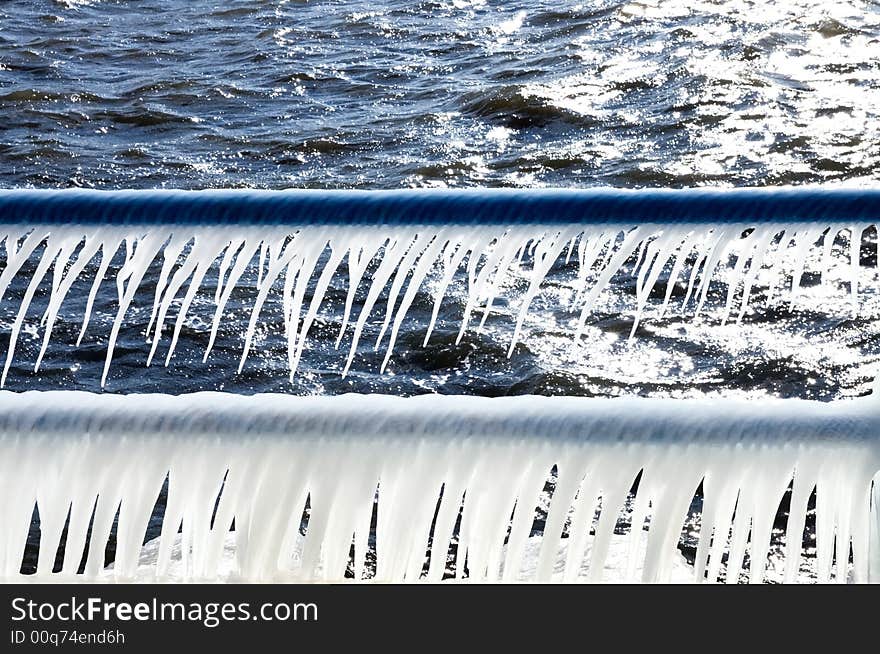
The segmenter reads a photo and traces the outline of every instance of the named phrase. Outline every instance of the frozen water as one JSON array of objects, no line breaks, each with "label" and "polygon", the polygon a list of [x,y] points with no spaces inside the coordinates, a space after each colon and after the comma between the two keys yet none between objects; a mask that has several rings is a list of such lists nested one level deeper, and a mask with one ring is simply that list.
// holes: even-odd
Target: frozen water
[{"label": "frozen water", "polygon": [[[627,535],[613,534],[611,539],[605,563],[603,580],[612,583],[626,581],[629,539]],[[155,582],[155,572],[162,541],[158,538],[146,542],[141,551],[135,578],[143,582]],[[221,558],[214,581],[223,582],[236,582],[236,535],[231,531],[226,537]],[[528,538],[523,551],[523,562],[517,581],[528,581],[534,577],[541,548],[541,537],[536,536]],[[170,583],[188,580],[183,557],[183,539],[179,534],[174,540],[165,581]],[[673,583],[687,583],[693,581],[693,569],[681,555],[674,556],[669,580]],[[568,540],[562,544],[554,569],[551,581],[562,582],[567,555]],[[586,578],[589,568],[588,562],[594,539],[590,536],[586,541],[585,557],[578,576]],[[299,536],[296,540],[289,564],[292,568],[297,562],[297,555],[301,551],[303,539]],[[102,574],[108,581],[113,578],[114,567],[111,563]],[[637,564],[636,575],[640,576],[642,569]]]},{"label": "frozen water", "polygon": [[[160,267],[146,338],[150,345],[148,365],[153,362],[161,342],[168,343],[163,362],[169,366],[189,312],[205,311],[205,305],[194,302],[207,275],[217,275],[213,315],[203,315],[203,323],[211,325],[204,357],[208,359],[232,292],[255,266],[258,270],[256,294],[250,300],[250,318],[242,336],[241,370],[253,345],[262,309],[270,293],[281,291],[289,373],[294,376],[331,280],[338,270],[348,270],[348,287],[345,309],[336,344],[347,351],[342,375],[348,374],[370,313],[376,308],[384,318],[374,348],[385,348],[384,368],[392,355],[399,331],[415,296],[431,274],[439,274],[434,311],[424,339],[427,346],[444,296],[456,271],[464,270],[468,284],[459,338],[476,323],[483,325],[507,276],[525,273],[528,285],[510,335],[509,352],[516,346],[531,302],[551,268],[563,258],[576,260],[578,268],[573,306],[579,316],[570,327],[572,339],[581,337],[598,296],[618,271],[634,258],[635,307],[631,335],[635,335],[648,299],[665,269],[670,269],[661,310],[701,313],[713,279],[727,284],[725,319],[741,320],[758,277],[773,278],[794,305],[798,300],[802,273],[809,268],[826,282],[833,268],[833,286],[839,285],[837,259],[844,258],[854,315],[858,309],[860,250],[867,225],[747,223],[723,225],[531,225],[506,228],[495,226],[317,226],[296,228],[223,226],[62,227],[6,226],[0,236],[6,251],[6,266],[0,274],[0,302],[16,275],[28,275],[28,284],[12,326],[0,385],[5,383],[30,303],[43,287],[50,297],[43,322],[43,343],[34,368],[39,369],[64,297],[79,276],[92,275],[92,287],[86,304],[80,341],[90,317],[95,296],[116,254],[124,251],[124,263],[116,275],[118,309],[109,334],[102,383],[106,381],[118,335],[138,289],[154,260]],[[679,307],[672,307],[672,288],[687,282],[687,292]],[[848,251],[841,253],[831,245],[841,232],[849,239]]]},{"label": "frozen water", "polygon": [[[748,553],[750,582],[764,581],[774,517],[790,483],[792,490],[783,580],[797,580],[808,497],[816,492],[816,564],[818,581],[880,580],[880,512],[877,507],[880,414],[875,396],[826,403],[804,400],[512,397],[503,398],[361,395],[298,397],[279,394],[244,396],[210,392],[187,395],[109,395],[70,391],[12,393],[0,391],[0,570],[4,579],[17,579],[34,505],[40,517],[40,553],[35,578],[72,579],[84,558],[84,580],[104,578],[104,546],[117,519],[114,580],[136,579],[148,522],[166,478],[168,488],[153,578],[214,579],[225,574],[224,551],[234,521],[234,577],[250,581],[343,580],[347,575],[384,581],[441,581],[447,569],[447,551],[455,545],[454,577],[471,580],[604,581],[608,561],[618,556],[615,528],[633,483],[641,474],[630,523],[649,527],[629,531],[624,579],[652,582],[673,580],[683,523],[698,487],[703,484],[700,532],[692,579],[718,581],[723,563],[728,581],[739,580]],[[525,566],[536,511],[549,472],[555,468],[556,478],[535,563]],[[60,573],[51,572],[62,536],[66,536]],[[182,550],[172,575],[172,553],[179,530]],[[366,575],[368,549],[376,556]]]}]

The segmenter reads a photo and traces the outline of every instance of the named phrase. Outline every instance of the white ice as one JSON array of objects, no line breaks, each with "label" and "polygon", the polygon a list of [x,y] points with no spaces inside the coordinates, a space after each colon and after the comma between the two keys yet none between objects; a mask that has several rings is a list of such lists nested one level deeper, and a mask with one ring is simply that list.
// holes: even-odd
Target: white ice
[{"label": "white ice", "polygon": [[[106,380],[119,330],[151,265],[156,262],[158,279],[146,338],[151,344],[147,364],[152,363],[162,343],[165,366],[171,362],[181,329],[206,278],[217,278],[213,316],[203,316],[211,326],[204,359],[209,357],[231,293],[245,279],[258,279],[238,369],[245,365],[266,299],[275,291],[282,294],[290,376],[294,375],[333,274],[347,272],[349,287],[337,346],[349,350],[343,372],[347,374],[366,324],[375,309],[383,319],[375,348],[385,347],[383,370],[392,355],[398,333],[417,292],[432,274],[439,274],[434,311],[424,339],[427,344],[452,277],[463,269],[469,284],[459,338],[475,322],[484,323],[506,278],[515,270],[526,273],[529,284],[511,333],[510,352],[519,338],[529,305],[551,268],[563,258],[574,260],[579,268],[572,308],[581,316],[573,323],[572,338],[580,337],[599,294],[633,256],[638,256],[633,276],[636,287],[632,335],[636,332],[651,291],[667,266],[671,274],[661,311],[671,309],[673,284],[688,283],[680,311],[700,313],[719,269],[731,267],[733,274],[722,276],[728,284],[727,315],[738,320],[744,315],[752,288],[761,270],[778,275],[780,289],[794,306],[799,295],[801,276],[807,264],[826,281],[836,259],[846,259],[854,312],[859,288],[859,249],[867,225],[788,224],[688,225],[534,225],[511,227],[418,226],[210,227],[147,226],[138,228],[104,227],[50,227],[10,225],[0,228],[6,264],[0,276],[0,302],[28,259],[37,259],[10,333],[0,385],[4,384],[31,301],[43,285],[50,297],[43,321],[43,346],[34,365],[38,370],[63,300],[78,277],[89,274],[92,284],[79,341],[83,338],[98,289],[118,252],[124,252],[124,263],[115,276],[119,304],[109,337],[102,383]],[[850,241],[842,256],[832,245],[840,232]],[[359,290],[366,299],[355,307],[354,299]],[[306,301],[309,284],[316,288],[312,299]],[[169,315],[176,300],[180,307],[174,316]],[[244,274],[257,268],[255,277]]]},{"label": "white ice", "polygon": [[[629,539],[628,535],[613,534],[604,566],[603,582],[612,583],[626,582]],[[157,538],[149,541],[142,548],[135,577],[139,581],[148,583],[156,580],[155,571],[162,540]],[[216,582],[234,582],[238,580],[236,573],[236,541],[234,532],[228,532],[224,543],[222,556],[217,568]],[[529,538],[523,551],[523,562],[516,581],[526,582],[534,577],[541,548],[541,536],[534,536]],[[188,579],[183,557],[183,538],[178,534],[173,543],[165,583],[184,582]],[[673,559],[669,581],[673,583],[688,583],[693,581],[693,569],[681,554],[675,553]],[[563,581],[568,545],[568,540],[564,539],[550,581],[556,583]],[[586,541],[585,557],[577,576],[586,578],[589,571],[589,560],[593,542],[591,535]],[[288,564],[292,567],[296,566],[303,539],[299,537],[296,542]],[[101,574],[108,581],[113,580],[114,566],[112,562]],[[635,571],[637,577],[641,576],[642,568],[638,564]],[[647,532],[644,532],[643,542],[647,540]],[[454,581],[447,577],[446,582]]]},{"label": "white ice", "polygon": [[[455,576],[462,579],[467,559],[468,581],[606,581],[609,560],[626,581],[664,582],[678,578],[678,541],[694,495],[702,482],[701,534],[690,579],[714,581],[740,579],[748,552],[750,582],[765,581],[773,521],[788,486],[793,483],[783,580],[797,580],[808,500],[816,490],[816,568],[818,581],[880,581],[880,512],[877,505],[880,464],[880,412],[876,396],[826,403],[798,400],[523,397],[491,398],[428,395],[409,398],[379,395],[318,396],[198,394],[186,395],[111,395],[69,391],[0,393],[0,577],[17,581],[34,505],[40,516],[40,553],[35,580],[133,579],[142,577],[141,548],[156,500],[167,476],[169,493],[151,579],[282,581],[342,580],[350,564],[357,581],[441,581],[460,513]],[[618,519],[638,473],[642,473],[631,514],[632,524],[649,526],[629,532],[625,565],[619,564]],[[537,556],[529,558],[534,517],[552,468],[558,471]],[[117,549],[113,573],[103,573],[104,547],[118,512]],[[67,538],[61,573],[51,571],[66,524]],[[366,574],[366,554],[375,536],[375,573]],[[232,563],[224,557],[233,523],[235,544]],[[310,509],[304,537],[299,532],[307,501]],[[74,574],[85,555],[85,574]],[[179,530],[181,547],[172,557]],[[377,525],[371,529],[375,499]]]}]

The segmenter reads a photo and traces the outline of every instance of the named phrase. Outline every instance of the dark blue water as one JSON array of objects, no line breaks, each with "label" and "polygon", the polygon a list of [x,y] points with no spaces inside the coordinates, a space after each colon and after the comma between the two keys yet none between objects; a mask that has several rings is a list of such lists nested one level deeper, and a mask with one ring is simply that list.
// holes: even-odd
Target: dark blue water
[{"label": "dark blue water", "polygon": [[666,1],[388,1],[264,1],[187,2],[182,0],[12,1],[0,3],[0,185],[131,187],[340,187],[604,185],[632,186],[747,185],[840,181],[871,183],[880,171],[878,140],[880,101],[880,6],[875,2],[748,2]]}]

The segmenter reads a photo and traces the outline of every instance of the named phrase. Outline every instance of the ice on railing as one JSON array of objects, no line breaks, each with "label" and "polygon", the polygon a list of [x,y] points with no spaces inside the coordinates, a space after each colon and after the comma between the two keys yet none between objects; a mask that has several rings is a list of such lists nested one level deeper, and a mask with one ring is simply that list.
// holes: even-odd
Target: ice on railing
[{"label": "ice on railing", "polygon": [[[610,548],[625,579],[664,581],[681,568],[677,547],[693,496],[702,485],[700,533],[691,575],[694,580],[739,580],[746,572],[753,583],[764,580],[775,515],[791,485],[783,579],[797,579],[809,498],[816,492],[815,563],[818,580],[880,581],[880,437],[876,396],[830,403],[790,400],[521,397],[502,398],[360,395],[305,397],[203,393],[188,395],[101,395],[71,392],[0,392],[0,568],[4,579],[17,579],[35,505],[39,514],[39,557],[35,579],[129,579],[145,573],[138,563],[150,519],[166,479],[168,490],[151,578],[213,579],[222,574],[253,581],[372,579],[383,581],[440,581],[449,570],[470,580],[604,581]],[[551,469],[557,471],[537,554],[533,521]],[[625,565],[620,562],[619,518],[626,503],[632,503]],[[104,549],[116,521],[116,554],[112,571],[104,572]],[[60,572],[51,574],[57,554],[62,561]],[[230,570],[223,552],[235,551]],[[628,495],[639,477],[635,498]]]},{"label": "ice on railing", "polygon": [[[29,306],[42,283],[48,285],[49,301],[43,320],[42,346],[34,367],[39,370],[61,305],[78,276],[90,275],[92,282],[79,339],[83,338],[98,291],[117,252],[124,251],[124,262],[115,276],[119,307],[109,335],[102,385],[106,379],[117,337],[137,291],[154,261],[159,270],[146,337],[151,344],[147,364],[155,359],[161,341],[170,334],[163,362],[168,365],[197,293],[208,274],[218,275],[205,357],[209,356],[231,295],[248,270],[260,269],[239,365],[240,371],[251,349],[262,309],[272,289],[281,287],[290,376],[294,376],[331,279],[340,270],[348,274],[347,298],[336,347],[345,343],[348,351],[343,373],[347,374],[372,311],[381,314],[381,328],[374,347],[386,349],[383,370],[392,354],[401,325],[417,293],[429,275],[439,275],[433,313],[423,341],[428,344],[442,301],[456,272],[465,272],[467,292],[459,339],[476,319],[484,323],[510,271],[524,269],[529,283],[511,334],[510,352],[518,340],[532,299],[554,263],[574,259],[579,269],[571,308],[579,315],[572,328],[572,338],[580,338],[598,296],[618,271],[634,260],[635,303],[632,333],[636,331],[651,293],[664,269],[669,271],[661,313],[671,308],[674,284],[687,283],[685,296],[674,309],[700,314],[718,270],[730,266],[725,314],[740,320],[761,269],[777,274],[775,292],[784,292],[794,306],[809,253],[816,251],[809,264],[824,278],[840,256],[833,243],[841,233],[849,237],[849,283],[855,312],[859,281],[859,251],[867,225],[842,227],[802,223],[794,225],[778,224],[697,225],[543,226],[319,226],[296,228],[150,226],[134,228],[87,226],[55,227],[25,226],[4,228],[5,266],[0,277],[0,302],[27,260],[38,259],[13,323],[0,384],[5,382]],[[174,317],[168,316],[175,301],[180,302]]]}]

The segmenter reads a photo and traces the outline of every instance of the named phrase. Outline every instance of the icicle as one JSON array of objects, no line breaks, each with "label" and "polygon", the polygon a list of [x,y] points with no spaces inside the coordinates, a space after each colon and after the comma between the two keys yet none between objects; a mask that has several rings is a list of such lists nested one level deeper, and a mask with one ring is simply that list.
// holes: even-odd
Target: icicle
[{"label": "icicle", "polygon": [[[757,228],[742,242],[742,251],[737,255],[737,260],[732,273],[732,280],[728,285],[728,291],[725,305],[722,317],[722,325],[726,324],[732,310],[735,293],[740,281],[745,279],[744,273],[746,264],[753,260],[755,250],[760,244],[764,235],[763,230]],[[743,302],[745,302],[745,290],[744,288]]]},{"label": "icicle", "polygon": [[515,347],[530,304],[537,293],[539,286],[557,259],[560,251],[564,244],[573,237],[574,227],[567,230],[558,232],[542,240],[534,258],[533,268],[528,288],[523,298],[521,308],[517,318],[508,352],[508,357],[512,356]]},{"label": "icicle", "polygon": [[611,279],[613,275],[631,255],[632,249],[641,238],[641,228],[637,227],[625,235],[622,243],[614,255],[609,258],[607,262],[603,264],[604,269],[583,301],[583,305],[578,322],[574,340],[578,341],[586,324],[586,321],[593,304],[600,293]]},{"label": "icicle", "polygon": [[546,519],[536,571],[536,581],[549,581],[559,553],[563,526],[569,509],[574,501],[577,492],[585,476],[587,461],[582,452],[575,451],[567,454],[561,463],[557,464],[558,470],[556,486]]},{"label": "icicle", "polygon": [[160,302],[168,284],[168,279],[172,269],[176,264],[186,244],[190,241],[190,237],[186,235],[176,237],[172,234],[171,240],[167,243],[163,249],[163,263],[158,280],[156,285],[153,306],[148,324],[146,330],[147,336],[151,331],[160,306]]},{"label": "icicle", "polygon": [[5,242],[7,253],[6,262],[6,266],[0,276],[0,301],[4,297],[8,286],[23,264],[31,255],[46,236],[47,232],[42,231],[32,230],[25,238],[21,246],[17,245],[18,236],[7,235]]},{"label": "icicle", "polygon": [[128,277],[128,282],[124,290],[124,294],[120,301],[118,310],[112,326],[108,342],[107,352],[101,380],[101,387],[105,386],[115,344],[124,316],[147,269],[161,246],[167,239],[167,234],[153,233],[147,235],[138,241],[137,248],[130,260],[131,271]]},{"label": "icicle", "polygon": [[694,232],[688,231],[683,235],[683,239],[675,255],[675,260],[667,282],[663,303],[658,317],[662,319],[668,308],[673,291],[687,260],[690,253],[693,249],[694,245]]},{"label": "icicle", "polygon": [[574,246],[577,241],[578,237],[582,235],[582,231],[581,233],[574,234],[568,243],[565,250],[565,254],[564,265],[568,266],[572,254],[574,250]]},{"label": "icicle", "polygon": [[742,296],[740,307],[737,317],[737,323],[741,323],[747,309],[752,289],[757,279],[765,260],[766,254],[771,245],[773,239],[775,235],[775,228],[761,229],[761,234],[758,239],[749,269],[744,280]]},{"label": "icicle", "polygon": [[853,317],[857,317],[858,311],[858,291],[860,260],[860,252],[863,230],[863,226],[850,226],[850,247],[851,289],[850,293],[852,306],[852,313]]},{"label": "icicle", "polygon": [[264,278],[259,283],[259,289],[257,298],[252,309],[251,314],[245,336],[245,343],[238,367],[238,372],[240,373],[247,358],[255,332],[256,323],[263,305],[273,284],[282,271],[290,262],[293,258],[299,256],[297,236],[293,236],[284,246],[277,258],[270,259],[269,266]]},{"label": "icicle", "polygon": [[328,242],[327,232],[319,231],[307,246],[302,249],[302,255],[299,260],[299,266],[294,287],[290,296],[288,314],[289,334],[288,349],[290,376],[292,381],[298,362],[299,345],[297,338],[301,308],[307,287],[319,258]]},{"label": "icicle", "polygon": [[409,232],[386,245],[383,258],[375,274],[357,320],[348,357],[342,372],[343,377],[347,375],[350,366],[353,361],[360,336],[373,307],[385,285],[417,237],[417,233]]},{"label": "icicle", "polygon": [[583,247],[579,249],[579,267],[577,280],[575,282],[575,287],[576,291],[573,297],[572,304],[572,308],[582,303],[587,290],[587,277],[595,265],[603,249],[610,252],[613,247],[616,234],[608,238],[604,232],[595,235],[588,240],[582,237],[580,243]]},{"label": "icicle", "polygon": [[224,286],[223,291],[217,304],[212,322],[209,341],[203,356],[203,362],[207,360],[215,342],[221,318],[226,305],[241,276],[253,258],[259,245],[254,238],[246,239],[244,244],[237,255],[228,279]]},{"label": "icicle", "polygon": [[400,292],[413,267],[423,260],[423,253],[428,252],[436,254],[438,247],[429,247],[436,239],[435,234],[428,232],[421,232],[416,235],[415,240],[411,242],[404,256],[397,264],[393,280],[389,290],[385,314],[373,351],[378,349],[388,327]]},{"label": "icicle", "polygon": [[214,300],[215,304],[219,304],[227,274],[235,256],[239,253],[247,240],[243,238],[233,238],[224,252],[218,271],[217,282],[215,290]]},{"label": "icicle", "polygon": [[[186,281],[191,278],[189,290],[181,306],[173,340],[168,355],[169,360],[173,352],[180,325],[188,307],[208,267],[217,255],[217,249],[219,245],[219,238],[196,236],[192,248],[181,265],[176,269],[170,281],[165,285],[164,280],[160,280],[156,295],[158,300],[160,288],[164,288],[155,321],[155,328],[150,351],[147,361],[147,366],[151,364],[160,340],[167,312],[177,293]],[[177,254],[172,252],[173,261],[177,259]]]},{"label": "icicle", "polygon": [[[586,545],[589,538],[596,507],[600,500],[599,472],[608,463],[601,460],[592,462],[580,487],[577,492],[574,504],[574,510],[570,519],[569,538],[563,575],[564,581],[571,582],[576,581],[581,571]],[[591,573],[594,560],[591,556]]]},{"label": "icicle", "polygon": [[524,246],[528,238],[520,229],[511,229],[506,231],[498,237],[495,245],[487,255],[484,263],[477,273],[476,268],[479,258],[474,256],[478,250],[473,247],[468,272],[469,281],[468,288],[468,296],[456,343],[460,343],[468,326],[471,314],[477,304],[486,296],[489,283],[494,274],[504,274],[498,268],[509,260],[510,256],[519,246]]},{"label": "icicle", "polygon": [[695,289],[695,283],[699,275],[700,270],[704,267],[714,243],[714,230],[711,230],[703,236],[702,243],[696,244],[697,252],[697,256],[691,269],[685,294],[680,310],[680,314],[684,315]]},{"label": "icicle", "polygon": [[[504,248],[489,282],[487,283],[483,294],[484,302],[484,306],[481,318],[477,329],[481,331],[484,327],[487,319],[491,312],[494,301],[508,275],[511,264],[513,260],[517,260],[517,265],[521,265],[522,259],[522,254],[526,248],[524,243],[519,249],[520,256],[518,257],[516,252],[512,252],[510,248]],[[539,242],[543,242],[548,234],[545,233],[533,240],[533,244]]]},{"label": "icicle", "polygon": [[414,299],[415,295],[439,252],[447,243],[445,232],[441,231],[425,251],[414,269],[408,286],[395,317],[386,353],[381,366],[380,370],[384,371],[391,356],[401,324]]},{"label": "icicle", "polygon": [[697,292],[699,299],[694,314],[696,317],[700,314],[707,298],[714,271],[725,253],[731,242],[726,239],[729,229],[720,229],[718,232],[708,252],[703,269],[699,288]]},{"label": "icicle", "polygon": [[[76,259],[70,266],[63,278],[53,283],[52,291],[46,313],[43,342],[34,367],[34,372],[38,371],[50,341],[52,330],[59,310],[74,281],[78,278],[86,266],[93,258],[101,244],[96,237],[86,237]],[[69,243],[76,239],[77,244],[81,240],[79,236],[70,239]],[[56,263],[56,272],[64,267],[59,268]]]},{"label": "icicle", "polygon": [[786,531],[786,541],[784,583],[792,583],[796,580],[799,568],[808,503],[810,496],[815,488],[818,471],[818,463],[805,459],[795,471],[790,502],[789,518]]},{"label": "icicle", "polygon": [[386,249],[395,247],[396,239],[392,240],[385,236],[373,234],[365,234],[362,244],[350,244],[348,256],[349,280],[349,287],[339,333],[335,345],[338,350],[347,327],[356,291],[369,264],[384,244]]},{"label": "icicle", "polygon": [[122,236],[117,237],[104,240],[101,244],[101,261],[89,292],[80,331],[75,345],[79,346],[87,329],[95,300],[100,286],[106,274],[114,254],[118,249],[122,241]]},{"label": "icicle", "polygon": [[50,236],[46,243],[45,249],[35,272],[27,289],[12,327],[6,358],[0,382],[0,387],[4,387],[13,356],[19,332],[22,326],[27,310],[39,284],[48,270],[62,250],[63,244],[55,244],[59,241],[63,241],[63,236],[58,236],[54,238]]},{"label": "icicle", "polygon": [[552,464],[551,455],[547,448],[537,447],[528,452],[526,467],[521,474],[521,479],[516,497],[516,505],[513,516],[505,559],[502,580],[507,581],[517,580],[522,569],[523,557],[534,519],[535,510]]},{"label": "icicle", "polygon": [[[228,242],[222,237],[207,238],[207,244],[203,254],[195,244],[190,256],[197,259],[197,264],[194,270],[186,293],[180,307],[175,324],[171,342],[165,360],[165,366],[167,367],[176,347],[181,329],[190,306],[196,294],[207,271],[223,248],[228,246]],[[156,341],[158,339],[161,326],[157,327]],[[170,291],[167,295],[172,295],[173,300],[173,295]]]},{"label": "icicle", "polygon": [[443,268],[443,273],[434,300],[431,317],[422,346],[426,346],[435,326],[439,313],[442,301],[451,282],[468,250],[464,243],[468,242],[474,237],[471,233],[470,238],[466,235],[456,242],[449,241],[440,257]]},{"label": "icicle", "polygon": [[71,254],[78,246],[82,240],[82,235],[75,239],[72,238],[68,239],[64,239],[57,259],[58,265],[53,266],[53,270],[52,279],[50,287],[50,295],[49,304],[44,311],[40,323],[40,327],[45,327],[53,297],[57,294],[60,287],[69,263]]},{"label": "icicle", "polygon": [[[632,328],[630,334],[630,339],[634,338],[643,311],[648,298],[660,274],[671,256],[674,249],[682,245],[682,235],[675,230],[662,235],[651,244],[647,253],[646,263],[639,273],[636,287],[637,305]],[[669,281],[674,284],[674,279]]]},{"label": "icicle", "polygon": [[321,273],[316,285],[312,300],[309,305],[302,326],[291,365],[291,379],[297,368],[309,330],[315,319],[327,289],[345,254],[345,247],[334,247],[334,241],[331,237],[330,244],[330,256]]}]

